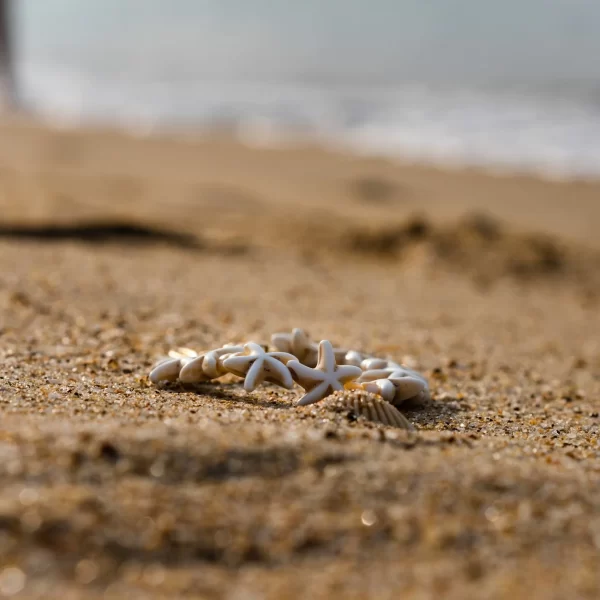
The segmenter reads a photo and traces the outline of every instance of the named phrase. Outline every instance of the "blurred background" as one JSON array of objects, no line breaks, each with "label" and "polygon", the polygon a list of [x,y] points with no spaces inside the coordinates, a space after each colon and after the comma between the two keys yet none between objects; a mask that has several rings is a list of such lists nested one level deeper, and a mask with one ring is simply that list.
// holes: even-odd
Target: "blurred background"
[{"label": "blurred background", "polygon": [[[0,9],[0,106],[21,108],[0,118],[0,595],[33,598],[437,598],[600,598],[598,563],[600,544],[600,0],[1,0]],[[299,396],[270,387],[246,395],[237,383],[158,389],[147,381],[152,364],[174,347],[204,350],[229,342],[268,341],[272,333],[298,327],[342,346],[400,360],[429,378],[433,400],[406,412],[423,436],[403,440],[393,432],[367,431],[352,411],[331,419],[314,406],[299,415],[291,406]]]},{"label": "blurred background", "polygon": [[237,0],[106,0],[96,2],[73,0],[21,0],[13,2],[16,75],[23,105],[49,118],[74,125],[83,122],[124,124],[144,133],[167,128],[224,129],[267,144],[305,135],[358,151],[451,165],[474,165],[571,177],[600,175],[600,4],[595,0],[508,0],[504,2],[391,0],[308,0],[293,3]]}]

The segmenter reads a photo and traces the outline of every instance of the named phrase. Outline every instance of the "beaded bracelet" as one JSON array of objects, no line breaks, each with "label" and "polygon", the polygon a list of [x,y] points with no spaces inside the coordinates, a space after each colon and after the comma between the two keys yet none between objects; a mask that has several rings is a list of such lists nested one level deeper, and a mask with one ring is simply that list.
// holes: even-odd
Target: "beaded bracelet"
[{"label": "beaded bracelet", "polygon": [[244,389],[251,393],[263,382],[270,382],[290,390],[296,382],[307,392],[295,405],[301,406],[315,403],[337,391],[358,390],[378,395],[386,402],[396,406],[408,400],[429,400],[429,387],[426,379],[417,372],[391,360],[370,356],[357,351],[333,347],[330,341],[324,340],[318,344],[314,343],[302,329],[295,328],[291,333],[277,333],[271,336],[272,351],[268,346],[250,342],[241,345],[227,344],[220,348],[200,354],[188,348],[180,348],[169,352],[169,357],[162,360],[150,372],[149,379],[154,384],[179,381],[188,384],[211,381],[227,374],[231,374],[244,378]]}]

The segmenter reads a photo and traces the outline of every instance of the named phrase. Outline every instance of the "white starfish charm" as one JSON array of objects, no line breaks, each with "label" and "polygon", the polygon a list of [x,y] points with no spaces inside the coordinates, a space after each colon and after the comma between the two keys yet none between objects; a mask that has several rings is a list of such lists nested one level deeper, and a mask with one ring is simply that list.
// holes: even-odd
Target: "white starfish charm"
[{"label": "white starfish charm", "polygon": [[[291,333],[276,333],[271,336],[271,341],[273,345],[277,350],[293,354],[301,363],[307,366],[313,367],[317,365],[319,347],[316,343],[311,341],[305,331],[299,328],[294,328]],[[342,363],[347,350],[339,348],[334,348],[334,353],[337,361]]]},{"label": "white starfish charm", "polygon": [[307,405],[317,402],[335,391],[343,390],[345,383],[357,379],[362,373],[361,368],[350,365],[337,365],[333,346],[328,340],[322,340],[318,348],[318,361],[315,369],[311,368],[294,359],[286,364],[288,368],[292,373],[292,377],[308,392],[298,401],[296,405]]},{"label": "white starfish charm", "polygon": [[241,377],[245,377],[244,384],[244,389],[249,392],[254,391],[258,385],[264,381],[276,383],[288,389],[293,388],[293,381],[291,373],[285,365],[290,361],[295,359],[294,355],[284,352],[268,352],[256,342],[245,343],[243,352],[233,354],[224,359],[222,363],[225,370]]},{"label": "white starfish charm", "polygon": [[168,356],[154,366],[149,377],[152,383],[170,382],[195,383],[217,379],[228,372],[244,378],[244,389],[252,392],[262,381],[269,381],[290,389],[296,380],[307,392],[296,404],[303,405],[314,403],[335,391],[355,389],[377,394],[385,401],[398,405],[407,400],[423,400],[430,399],[428,382],[424,376],[405,366],[388,359],[375,357],[359,351],[334,348],[330,342],[325,340],[316,345],[302,329],[296,328],[290,333],[276,333],[270,338],[277,351],[269,352],[267,346],[250,342],[244,345],[227,344],[212,351],[200,353],[188,348],[182,347],[170,351]]}]

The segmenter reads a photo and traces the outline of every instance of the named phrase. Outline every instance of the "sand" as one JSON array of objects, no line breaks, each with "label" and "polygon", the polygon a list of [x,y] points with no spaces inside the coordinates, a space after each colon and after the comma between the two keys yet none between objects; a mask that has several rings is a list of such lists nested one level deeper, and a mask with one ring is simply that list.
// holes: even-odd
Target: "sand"
[{"label": "sand", "polygon": [[[203,138],[148,137],[104,130],[62,131],[15,119],[0,126],[0,595],[27,598],[494,598],[600,598],[600,286],[600,182],[547,182],[528,176],[503,176],[464,170],[450,171],[350,155],[308,146],[288,149],[251,148],[216,135]],[[249,395],[232,379],[191,389],[174,384],[159,390],[146,380],[153,361],[175,345],[204,349],[232,341],[267,341],[271,333],[302,326],[315,337],[402,360],[430,378],[432,401],[403,410],[417,431],[410,433],[369,423],[321,405],[293,408],[300,393],[268,385]]]}]

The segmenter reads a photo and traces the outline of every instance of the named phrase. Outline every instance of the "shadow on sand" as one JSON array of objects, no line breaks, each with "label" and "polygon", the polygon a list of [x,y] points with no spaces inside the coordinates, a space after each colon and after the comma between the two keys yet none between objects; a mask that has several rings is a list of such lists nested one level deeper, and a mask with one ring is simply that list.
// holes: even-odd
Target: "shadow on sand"
[{"label": "shadow on sand", "polygon": [[92,244],[121,243],[136,245],[150,245],[158,243],[166,244],[180,248],[199,250],[205,249],[205,244],[194,236],[190,234],[171,231],[132,223],[107,221],[105,222],[95,222],[70,224],[24,225],[0,224],[0,238],[31,240],[51,242],[76,241]]}]

